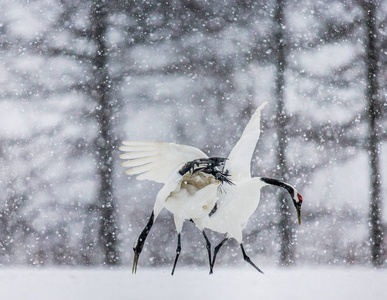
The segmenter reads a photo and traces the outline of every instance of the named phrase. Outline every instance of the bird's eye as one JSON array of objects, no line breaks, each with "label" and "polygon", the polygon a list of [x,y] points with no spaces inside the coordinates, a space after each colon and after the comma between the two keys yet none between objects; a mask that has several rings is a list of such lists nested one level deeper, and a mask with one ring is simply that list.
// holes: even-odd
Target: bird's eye
[{"label": "bird's eye", "polygon": [[302,203],[303,200],[301,195],[298,193],[297,195],[300,203]]}]

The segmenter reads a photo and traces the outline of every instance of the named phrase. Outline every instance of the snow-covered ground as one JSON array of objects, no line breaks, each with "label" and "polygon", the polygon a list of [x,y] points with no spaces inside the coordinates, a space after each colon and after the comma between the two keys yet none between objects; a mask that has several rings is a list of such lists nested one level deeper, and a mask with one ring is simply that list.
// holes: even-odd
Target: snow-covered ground
[{"label": "snow-covered ground", "polygon": [[139,269],[137,275],[132,275],[130,269],[110,270],[56,269],[0,269],[0,299],[9,300],[37,299],[42,300],[80,299],[84,300],[111,299],[155,299],[159,300],[168,299],[182,299],[186,300],[195,299],[283,299],[288,300],[295,299],[299,300],[308,299],[341,299],[387,299],[387,270],[377,270],[361,268],[299,268],[289,269],[265,268],[265,275],[260,274],[251,268],[234,269],[218,267],[213,275],[209,276],[206,270],[201,268],[178,268],[174,276],[170,275],[170,269]]}]

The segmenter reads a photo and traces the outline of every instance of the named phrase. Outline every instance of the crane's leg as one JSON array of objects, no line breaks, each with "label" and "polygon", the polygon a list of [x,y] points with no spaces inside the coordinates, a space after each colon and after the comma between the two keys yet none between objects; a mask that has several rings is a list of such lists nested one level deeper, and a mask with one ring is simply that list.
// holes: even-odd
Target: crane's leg
[{"label": "crane's leg", "polygon": [[213,269],[215,262],[216,257],[218,252],[219,252],[220,249],[223,245],[228,239],[229,238],[227,238],[223,239],[215,248],[214,251],[214,255],[211,266],[210,267],[210,274],[214,273],[213,272]]},{"label": "crane's leg", "polygon": [[245,252],[244,248],[242,244],[242,243],[240,244],[243,255],[244,260],[254,267],[256,270],[263,274],[264,274],[251,260],[247,255]]},{"label": "crane's leg", "polygon": [[134,253],[134,258],[132,270],[132,274],[135,274],[137,270],[137,266],[139,257],[144,245],[146,239],[154,222],[154,211],[152,211],[152,213],[147,224],[141,233],[133,247]]},{"label": "crane's leg", "polygon": [[206,241],[206,247],[208,252],[209,260],[210,270],[210,274],[212,274],[211,261],[212,257],[211,256],[211,243],[209,241],[208,237],[206,235],[204,230],[203,229],[202,233]]},{"label": "crane's leg", "polygon": [[181,235],[182,234],[178,233],[178,241],[176,251],[176,255],[172,271],[171,275],[174,275],[175,268],[181,251]]}]

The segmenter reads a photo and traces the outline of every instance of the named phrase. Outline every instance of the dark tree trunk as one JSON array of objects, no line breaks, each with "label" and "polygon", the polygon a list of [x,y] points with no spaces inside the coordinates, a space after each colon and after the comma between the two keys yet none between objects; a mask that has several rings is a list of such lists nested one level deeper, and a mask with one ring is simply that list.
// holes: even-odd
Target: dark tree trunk
[{"label": "dark tree trunk", "polygon": [[383,257],[384,253],[383,240],[382,215],[382,206],[381,208],[382,198],[380,159],[379,155],[380,149],[380,145],[377,126],[378,119],[380,118],[380,101],[378,93],[378,52],[376,42],[377,33],[376,22],[376,1],[371,0],[366,2],[363,8],[365,13],[366,27],[366,65],[367,79],[366,94],[368,105],[368,114],[369,132],[368,151],[370,166],[370,185],[371,193],[369,218],[371,249],[372,262],[374,266],[382,266],[384,261]]},{"label": "dark tree trunk", "polygon": [[94,96],[97,102],[96,117],[99,128],[99,135],[96,140],[98,169],[100,183],[98,197],[100,215],[99,236],[99,241],[104,253],[104,263],[108,265],[114,265],[118,263],[117,239],[117,233],[115,207],[115,203],[113,193],[113,159],[114,139],[112,131],[111,119],[113,112],[113,103],[111,99],[110,92],[111,81],[108,69],[108,61],[107,42],[106,37],[108,12],[104,1],[96,1],[92,10],[93,26],[93,38],[97,47],[97,52],[93,62],[95,83],[96,83]]},{"label": "dark tree trunk", "polygon": [[[275,94],[277,103],[276,110],[276,126],[278,142],[278,146],[276,156],[276,164],[278,168],[277,173],[278,178],[284,180],[288,180],[287,175],[288,171],[286,159],[287,138],[286,127],[286,114],[284,104],[285,75],[286,63],[284,28],[285,23],[284,12],[285,1],[281,0],[276,0],[275,17],[276,30],[275,34],[276,54]],[[294,238],[292,228],[293,226],[289,219],[290,211],[290,207],[286,197],[286,193],[282,190],[280,193],[279,209],[280,213],[279,227],[280,245],[280,265],[290,265],[294,263]]]}]

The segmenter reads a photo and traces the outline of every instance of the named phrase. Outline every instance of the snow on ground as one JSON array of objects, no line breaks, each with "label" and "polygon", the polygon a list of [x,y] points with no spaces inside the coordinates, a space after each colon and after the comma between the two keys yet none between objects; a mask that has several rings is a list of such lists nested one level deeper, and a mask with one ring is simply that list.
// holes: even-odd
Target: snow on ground
[{"label": "snow on ground", "polygon": [[217,267],[213,275],[209,276],[207,270],[200,268],[177,268],[175,275],[171,277],[169,269],[139,269],[137,275],[132,275],[130,269],[108,270],[99,269],[95,270],[75,269],[0,269],[0,299],[9,300],[37,299],[41,300],[52,299],[58,300],[69,299],[95,300],[100,299],[108,300],[113,299],[155,299],[159,300],[168,299],[182,299],[186,300],[195,299],[284,299],[288,300],[295,299],[299,300],[308,299],[341,299],[387,299],[387,270],[377,270],[361,268],[309,268],[278,269],[274,268],[265,269],[265,275],[260,274],[251,268],[235,269]]}]

